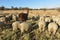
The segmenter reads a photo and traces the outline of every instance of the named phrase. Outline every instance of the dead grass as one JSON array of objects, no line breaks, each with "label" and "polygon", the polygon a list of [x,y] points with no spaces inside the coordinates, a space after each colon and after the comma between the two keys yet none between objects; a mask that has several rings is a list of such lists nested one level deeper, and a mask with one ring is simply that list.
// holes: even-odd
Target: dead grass
[{"label": "dead grass", "polygon": [[[55,35],[52,34],[50,36],[47,30],[46,30],[43,32],[40,33],[38,29],[36,29],[32,31],[30,33],[25,33],[25,34],[23,34],[23,36],[21,36],[21,34],[19,34],[20,32],[17,31],[17,32],[13,32],[11,28],[10,29],[6,29],[1,32],[2,34],[0,35],[0,40],[60,40],[60,28],[57,31]],[[18,32],[18,33],[17,33]]]}]

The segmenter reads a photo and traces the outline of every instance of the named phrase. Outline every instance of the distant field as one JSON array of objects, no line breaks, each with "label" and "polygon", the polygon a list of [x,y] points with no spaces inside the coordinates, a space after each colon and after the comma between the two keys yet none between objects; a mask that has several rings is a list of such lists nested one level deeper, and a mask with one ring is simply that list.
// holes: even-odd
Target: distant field
[{"label": "distant field", "polygon": [[[42,16],[43,15],[49,15],[50,16],[55,15],[59,15],[60,13],[60,11],[56,10],[29,10],[29,17],[33,17],[31,16],[36,15],[37,16],[38,15]],[[0,10],[0,15],[2,13],[7,14],[8,13],[12,13],[17,14],[15,13],[19,14],[17,13],[23,13],[21,12],[27,13],[27,10]]]}]

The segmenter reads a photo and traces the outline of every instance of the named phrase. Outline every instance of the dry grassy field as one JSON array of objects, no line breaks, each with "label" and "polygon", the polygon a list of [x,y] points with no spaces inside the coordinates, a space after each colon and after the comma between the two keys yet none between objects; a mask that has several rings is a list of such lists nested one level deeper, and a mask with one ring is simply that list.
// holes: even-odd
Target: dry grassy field
[{"label": "dry grassy field", "polygon": [[[44,15],[44,16],[48,15],[49,16],[55,15],[56,16],[60,14],[60,11],[56,10],[49,9],[43,10],[41,10],[37,9],[39,10],[34,9],[33,10],[29,10],[29,17],[32,16],[30,17],[40,15],[40,16]],[[2,13],[5,14],[9,14],[7,13],[12,14],[10,13],[18,14],[24,12],[22,13],[27,13],[27,10],[23,9],[25,10],[0,10],[0,14]]]},{"label": "dry grassy field", "polygon": [[[6,28],[1,31],[0,32],[0,40],[60,40],[60,29],[59,27],[55,35],[51,34],[50,36],[48,30],[49,29],[45,29],[43,32],[39,32],[38,28],[35,29],[27,33],[25,33],[22,35],[21,35],[19,30],[18,29],[15,33],[12,29],[13,28]],[[60,12],[56,10],[45,10],[47,11],[41,10],[29,10],[28,18],[29,17],[41,15],[39,16],[51,16],[55,15],[56,16],[60,15]],[[16,14],[23,13],[21,12],[27,13],[27,10],[0,10],[0,15],[1,13],[4,14],[9,14],[7,13],[11,14],[10,13]],[[30,20],[32,19],[28,19]],[[34,22],[36,21],[32,21]],[[32,25],[31,24],[31,26],[32,26]],[[37,26],[36,25],[36,27],[37,27]],[[29,22],[30,22],[30,21],[29,21]],[[31,23],[32,23],[32,22],[31,22]]]},{"label": "dry grassy field", "polygon": [[[60,40],[60,29],[59,27],[55,35],[51,34],[51,36],[46,28],[43,32],[39,32],[38,28],[31,31],[27,33],[25,33],[22,35],[21,35],[19,30],[18,29],[15,33],[12,29],[13,28],[5,28],[4,30],[0,32],[0,40]],[[37,27],[37,26],[36,25],[36,27]]]}]

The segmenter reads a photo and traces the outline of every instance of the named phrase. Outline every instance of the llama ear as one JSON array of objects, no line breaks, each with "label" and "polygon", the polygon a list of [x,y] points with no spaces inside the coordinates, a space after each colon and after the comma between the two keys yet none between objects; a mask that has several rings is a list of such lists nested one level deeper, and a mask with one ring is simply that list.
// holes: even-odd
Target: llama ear
[{"label": "llama ear", "polygon": [[27,9],[27,16],[29,13],[29,9]]}]

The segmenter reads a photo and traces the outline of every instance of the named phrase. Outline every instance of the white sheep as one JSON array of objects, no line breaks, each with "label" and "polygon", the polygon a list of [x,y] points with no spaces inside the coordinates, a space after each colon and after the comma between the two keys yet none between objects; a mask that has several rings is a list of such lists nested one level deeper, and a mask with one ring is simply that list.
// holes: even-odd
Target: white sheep
[{"label": "white sheep", "polygon": [[18,27],[18,24],[21,24],[17,21],[12,23],[13,31],[17,31]]},{"label": "white sheep", "polygon": [[23,22],[21,23],[20,23],[18,27],[21,31],[22,34],[25,30],[27,33],[30,27],[30,24],[27,22]]},{"label": "white sheep", "polygon": [[0,22],[5,22],[5,17],[1,17],[0,20]]},{"label": "white sheep", "polygon": [[55,22],[59,21],[60,19],[60,17],[56,16],[52,16],[52,20]]},{"label": "white sheep", "polygon": [[59,27],[60,25],[60,20],[56,22],[58,25]]},{"label": "white sheep", "polygon": [[12,15],[13,14],[10,14],[6,15],[6,17],[8,17]]},{"label": "white sheep", "polygon": [[45,21],[45,17],[44,16],[40,16],[39,21]]},{"label": "white sheep", "polygon": [[51,17],[45,17],[45,22],[51,22],[52,18],[51,20]]},{"label": "white sheep", "polygon": [[16,20],[16,15],[12,15],[12,18],[15,22]]},{"label": "white sheep", "polygon": [[13,30],[14,31],[16,31],[19,27],[19,30],[21,31],[21,35],[24,31],[28,31],[28,30],[30,26],[31,25],[27,22],[25,22],[19,23],[21,22],[17,21],[12,24]]},{"label": "white sheep", "polygon": [[54,20],[60,27],[60,16],[55,16],[57,17],[53,18],[53,22]]},{"label": "white sheep", "polygon": [[45,30],[46,23],[44,21],[40,21],[38,23],[40,33],[41,32]]},{"label": "white sheep", "polygon": [[56,32],[58,28],[58,25],[54,22],[52,22],[48,24],[48,30],[50,35],[51,33],[51,32],[55,35]]}]

